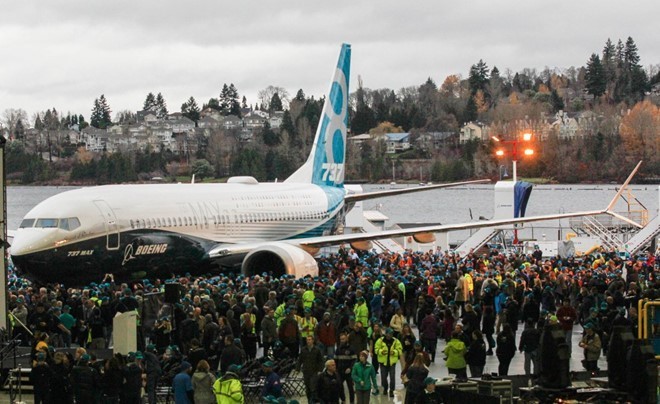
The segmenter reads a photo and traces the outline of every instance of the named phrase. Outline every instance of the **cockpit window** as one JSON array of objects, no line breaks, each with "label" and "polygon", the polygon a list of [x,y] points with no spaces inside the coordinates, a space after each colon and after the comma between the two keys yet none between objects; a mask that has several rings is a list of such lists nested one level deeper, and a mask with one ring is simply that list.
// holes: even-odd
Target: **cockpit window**
[{"label": "cockpit window", "polygon": [[80,227],[80,223],[79,219],[74,217],[75,218],[67,218],[59,219],[59,228],[65,230],[71,231],[76,229],[76,228]]},{"label": "cockpit window", "polygon": [[35,227],[40,228],[57,228],[58,226],[59,219],[51,218],[44,218],[42,219],[37,219],[35,225]]},{"label": "cockpit window", "polygon": [[69,230],[74,230],[81,226],[81,224],[78,218],[74,217],[73,218],[69,218]]},{"label": "cockpit window", "polygon": [[33,227],[35,220],[36,219],[23,219],[20,225],[20,228],[29,228]]}]

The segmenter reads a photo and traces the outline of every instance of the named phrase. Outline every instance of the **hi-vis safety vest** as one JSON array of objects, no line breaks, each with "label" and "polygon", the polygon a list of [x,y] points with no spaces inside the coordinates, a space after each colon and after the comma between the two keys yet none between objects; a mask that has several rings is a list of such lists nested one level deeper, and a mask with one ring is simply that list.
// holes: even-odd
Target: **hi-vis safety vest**
[{"label": "hi-vis safety vest", "polygon": [[308,320],[305,316],[299,321],[299,325],[301,330],[301,334],[302,338],[306,338],[308,336],[314,336],[315,330],[318,323],[317,319],[314,317],[310,317]]},{"label": "hi-vis safety vest", "polygon": [[229,378],[224,378],[218,379],[214,382],[213,389],[216,399],[218,404],[244,404],[244,396],[241,382],[236,378],[231,377]]},{"label": "hi-vis safety vest", "polygon": [[[256,319],[256,315],[252,313],[250,313],[249,316],[252,326],[250,333],[255,334],[256,332],[255,327]],[[243,313],[240,318],[241,322],[241,325],[242,327],[244,323],[246,318],[245,314],[247,314],[248,313]]]}]

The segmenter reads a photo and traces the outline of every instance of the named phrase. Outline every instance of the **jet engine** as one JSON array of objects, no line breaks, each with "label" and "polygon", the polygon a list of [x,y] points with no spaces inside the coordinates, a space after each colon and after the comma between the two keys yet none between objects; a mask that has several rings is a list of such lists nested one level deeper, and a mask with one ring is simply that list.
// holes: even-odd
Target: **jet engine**
[{"label": "jet engine", "polygon": [[263,245],[247,254],[242,263],[241,272],[245,275],[251,275],[260,274],[264,272],[271,272],[278,277],[284,274],[293,275],[297,278],[301,278],[307,275],[311,275],[313,277],[318,275],[318,265],[313,256],[299,247],[285,243],[277,242]]}]

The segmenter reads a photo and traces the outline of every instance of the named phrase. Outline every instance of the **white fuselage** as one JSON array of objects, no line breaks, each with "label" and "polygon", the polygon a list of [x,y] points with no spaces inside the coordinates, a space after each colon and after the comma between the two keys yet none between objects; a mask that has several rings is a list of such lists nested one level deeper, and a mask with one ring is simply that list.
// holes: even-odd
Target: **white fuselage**
[{"label": "white fuselage", "polygon": [[[25,216],[24,223],[29,224],[29,219],[36,219],[31,226],[18,228],[12,247],[12,255],[16,256],[64,246],[107,235],[110,250],[120,234],[132,231],[164,231],[198,238],[219,243],[236,243],[288,239],[309,233],[328,222],[343,205],[343,197],[332,206],[327,195],[321,187],[310,184],[272,183],[255,184],[234,183],[228,184],[115,185],[84,188],[62,193],[48,199],[36,206]],[[77,218],[81,226],[71,230],[54,227],[40,227],[37,223],[53,226],[53,222],[38,219],[58,219]]]}]

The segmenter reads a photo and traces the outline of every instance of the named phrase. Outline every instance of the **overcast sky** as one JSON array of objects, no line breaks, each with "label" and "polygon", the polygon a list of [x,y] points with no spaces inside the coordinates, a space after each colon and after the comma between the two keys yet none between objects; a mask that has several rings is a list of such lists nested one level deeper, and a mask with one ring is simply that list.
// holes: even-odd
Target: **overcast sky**
[{"label": "overcast sky", "polygon": [[172,113],[191,95],[201,104],[218,95],[223,83],[233,83],[250,104],[257,102],[257,91],[271,85],[284,87],[293,95],[301,87],[308,96],[324,94],[342,41],[353,44],[351,88],[354,92],[358,74],[367,88],[399,88],[423,83],[428,76],[440,84],[449,73],[467,76],[470,66],[482,59],[492,68],[509,69],[583,66],[592,52],[600,53],[607,38],[617,39],[635,38],[643,67],[660,64],[660,43],[656,21],[660,13],[660,0],[644,0],[629,2],[593,0],[563,1],[468,0],[464,1],[423,0],[404,2],[399,0],[269,1],[143,1],[3,0],[0,16],[0,113],[7,108],[23,108],[30,114],[54,107],[61,112],[71,111],[89,117],[94,99],[104,93],[113,111],[141,109],[147,92],[162,92]]}]

